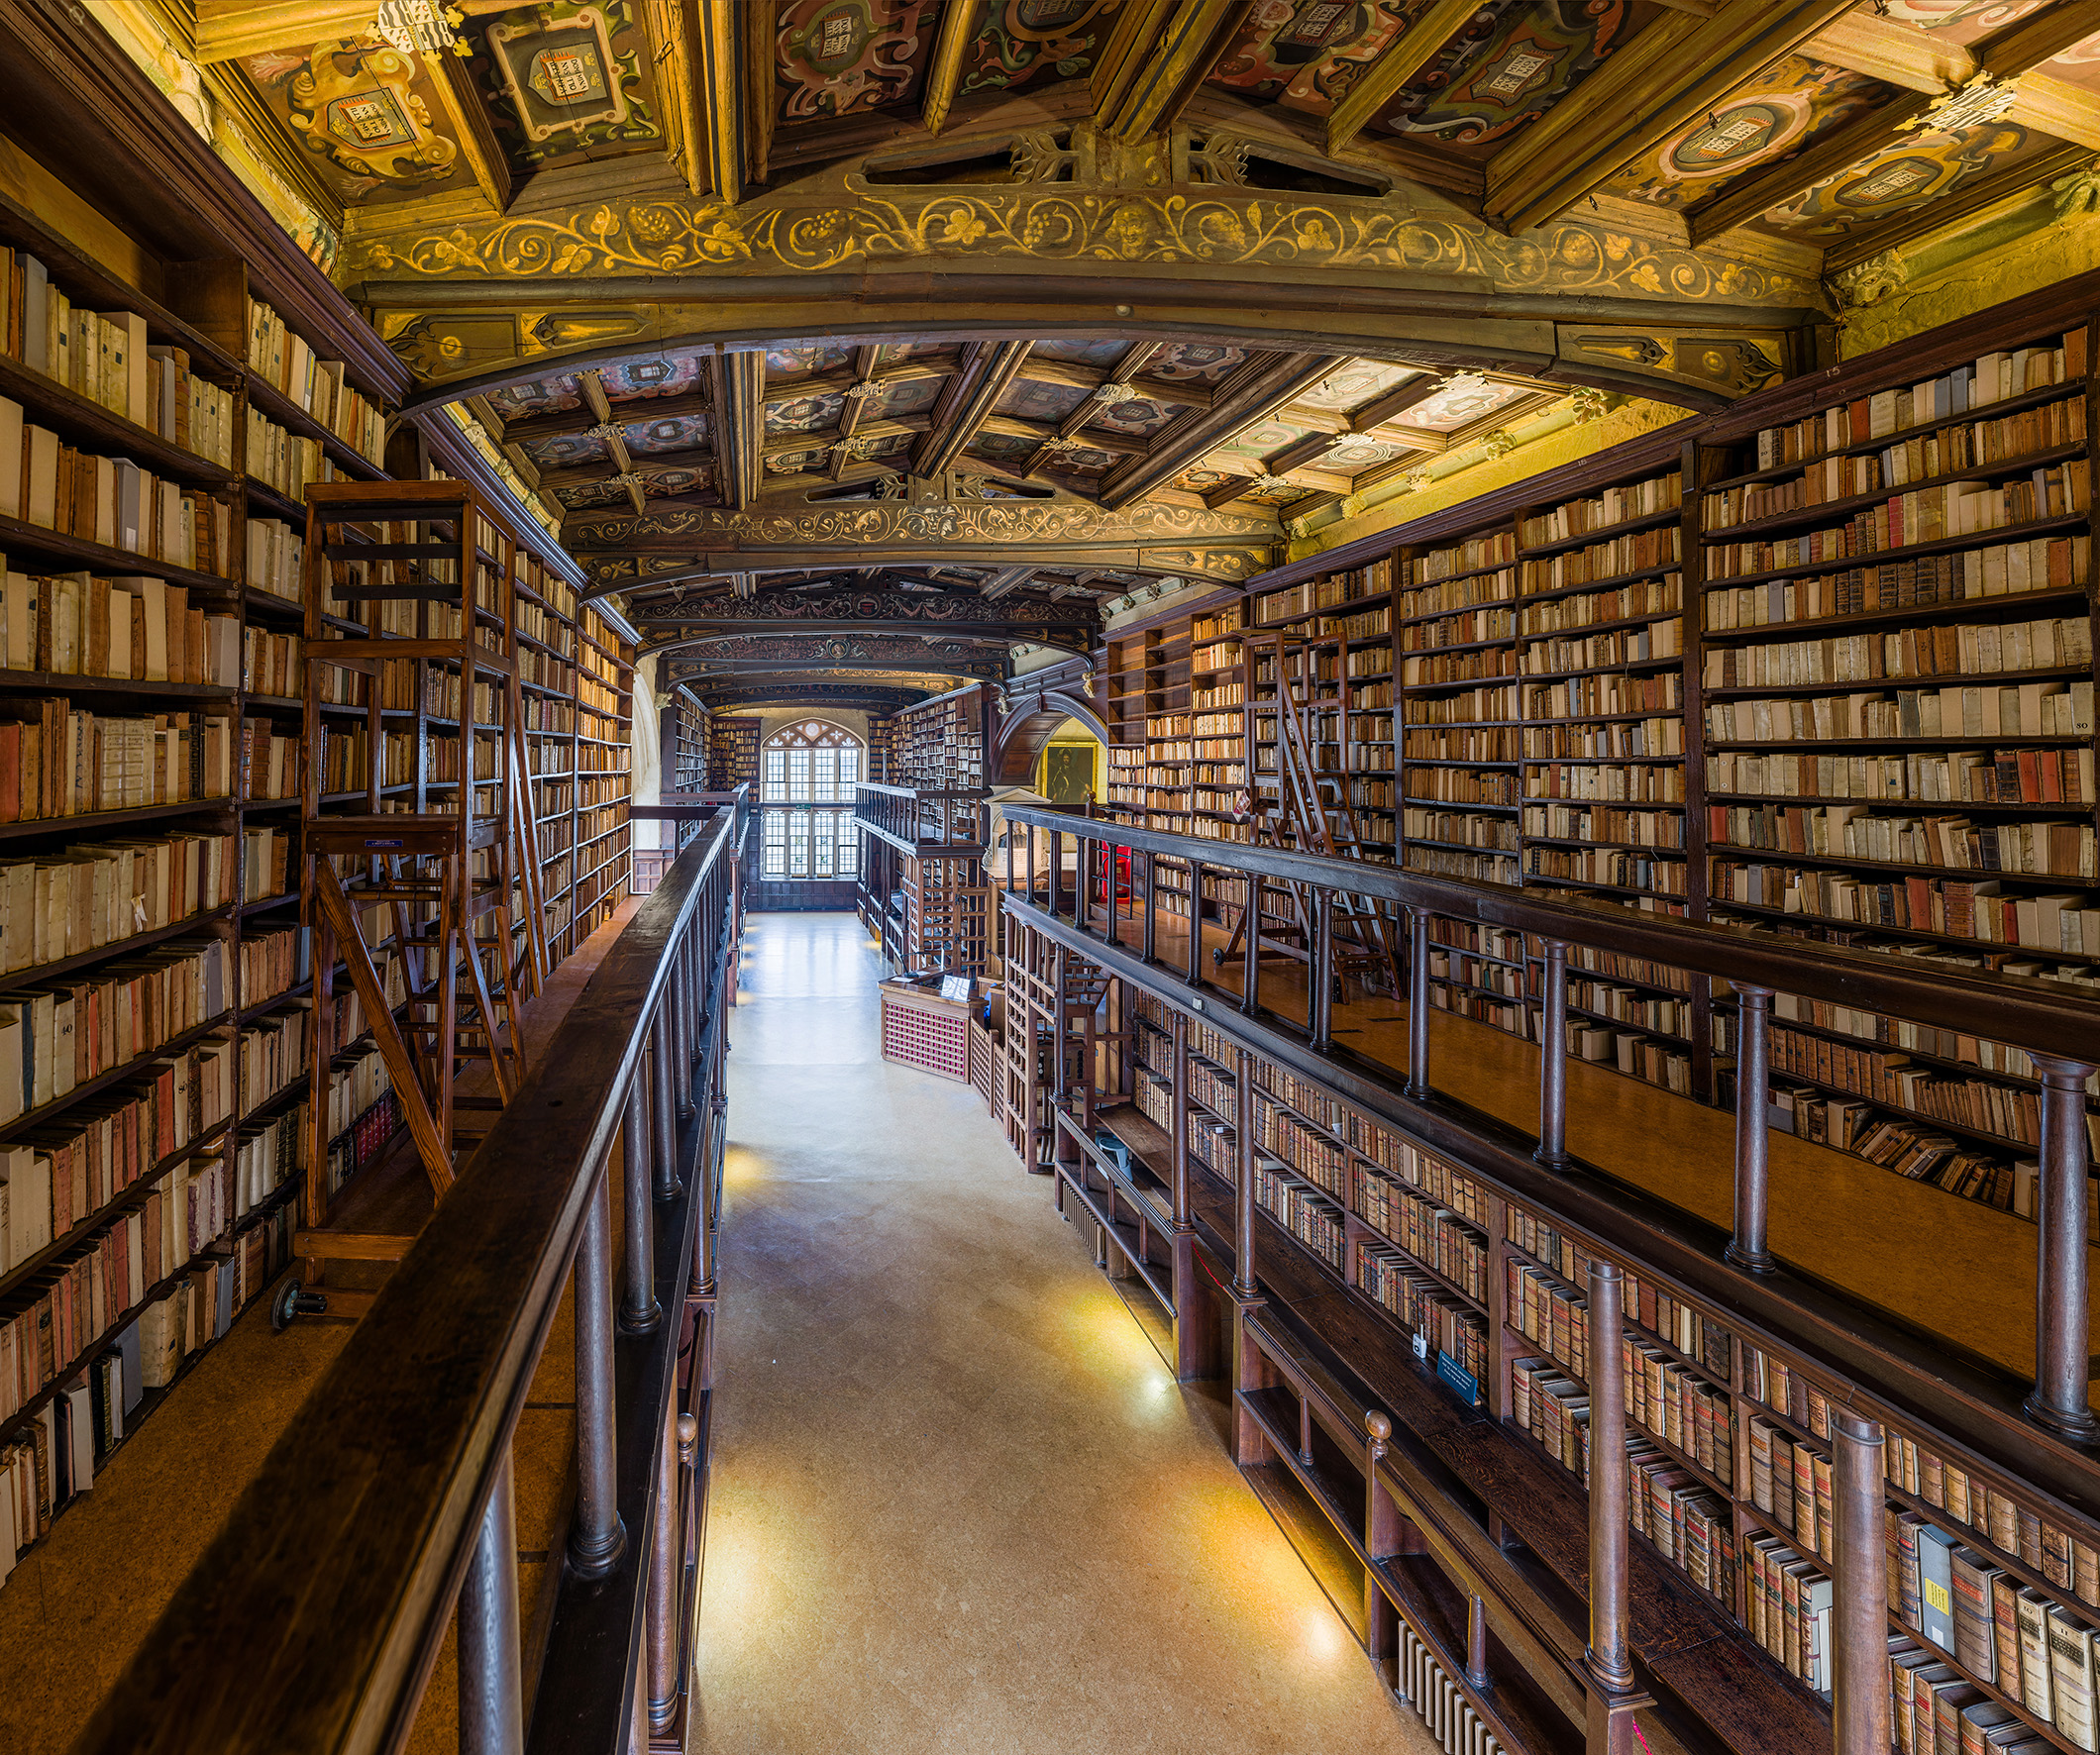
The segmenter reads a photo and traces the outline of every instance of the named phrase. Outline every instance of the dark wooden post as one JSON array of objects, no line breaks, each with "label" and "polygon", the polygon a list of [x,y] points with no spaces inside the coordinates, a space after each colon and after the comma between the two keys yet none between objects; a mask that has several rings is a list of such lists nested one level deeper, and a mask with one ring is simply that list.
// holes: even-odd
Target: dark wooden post
[{"label": "dark wooden post", "polygon": [[1885,1435],[1879,1424],[1838,1408],[1834,1445],[1836,1612],[1834,1634],[1833,1706],[1833,1755],[1851,1755],[1851,1751],[1884,1751],[1891,1747],[1884,1468]]},{"label": "dark wooden post", "polygon": [[1487,1660],[1488,1627],[1485,1601],[1477,1595],[1469,1595],[1465,1667],[1465,1680],[1475,1689],[1486,1690],[1492,1682]]},{"label": "dark wooden post", "polygon": [[1411,908],[1413,928],[1408,1018],[1408,1094],[1418,1099],[1429,1096],[1429,987],[1431,929],[1431,913],[1425,908]]},{"label": "dark wooden post", "polygon": [[[1234,1119],[1235,1250],[1232,1291],[1233,1306],[1234,1387],[1238,1391],[1253,1391],[1267,1386],[1267,1366],[1248,1331],[1248,1319],[1264,1302],[1259,1290],[1256,1270],[1256,1239],[1255,1157],[1252,1088],[1253,1057],[1243,1050],[1236,1052]],[[1235,1404],[1235,1460],[1245,1465],[1268,1460],[1269,1447],[1258,1426]],[[1224,1127],[1215,1129],[1221,1147]]]},{"label": "dark wooden post", "polygon": [[[1155,858],[1149,851],[1133,857],[1133,885],[1134,905],[1141,906],[1140,927],[1140,955],[1147,967],[1156,962],[1155,887]],[[1140,902],[1135,883],[1135,860],[1142,857],[1144,876]]]},{"label": "dark wooden post", "polygon": [[664,1000],[665,1009],[671,1023],[672,1047],[671,1052],[677,1116],[682,1119],[689,1118],[694,1112],[692,1070],[694,1048],[689,995],[682,976],[682,949],[674,949],[671,955]]},{"label": "dark wooden post", "polygon": [[670,1728],[676,1716],[680,1692],[680,1575],[682,1544],[679,1430],[691,1418],[687,1415],[665,1419],[659,1450],[646,1609],[649,1729],[658,1735]]},{"label": "dark wooden post", "polygon": [[1631,1755],[1636,1746],[1634,1711],[1648,1700],[1635,1692],[1628,1633],[1629,1465],[1627,1454],[1623,1341],[1623,1279],[1617,1265],[1596,1259],[1589,1275],[1590,1500],[1590,1630],[1584,1665],[1590,1682],[1586,1732],[1586,1755]]},{"label": "dark wooden post", "polygon": [[1061,830],[1053,829],[1049,831],[1049,868],[1046,897],[1048,914],[1054,919],[1061,916],[1063,851],[1064,835]]},{"label": "dark wooden post", "polygon": [[1198,1260],[1190,1183],[1187,1086],[1189,1072],[1189,1018],[1178,1007],[1171,1011],[1173,1026],[1173,1081],[1170,1155],[1172,1216],[1171,1251],[1175,1304],[1174,1327],[1177,1378],[1182,1381],[1214,1378],[1219,1372],[1217,1341],[1219,1312],[1215,1291]]},{"label": "dark wooden post", "polygon": [[569,1544],[571,1564],[584,1577],[600,1576],[614,1565],[625,1545],[625,1530],[617,1508],[615,1405],[609,1248],[609,1201],[606,1167],[600,1163],[586,1206],[575,1264],[576,1397],[578,1491]]},{"label": "dark wooden post", "polygon": [[1770,1273],[1776,1266],[1767,1244],[1769,1098],[1768,1018],[1772,989],[1738,984],[1738,1041],[1735,1109],[1734,1233],[1725,1255],[1731,1263],[1751,1273]]},{"label": "dark wooden post", "polygon": [[1245,878],[1245,899],[1240,927],[1242,935],[1242,989],[1240,1009],[1251,1015],[1259,1010],[1260,959],[1260,907],[1261,889],[1259,876],[1251,871]]},{"label": "dark wooden post", "polygon": [[676,1102],[674,1096],[673,1058],[664,1006],[660,1002],[652,1029],[651,1053],[652,1059],[651,1092],[655,1111],[657,1159],[659,1183],[676,1186],[678,1166]]},{"label": "dark wooden post", "polygon": [[638,1058],[627,1087],[621,1136],[625,1205],[623,1246],[625,1257],[624,1292],[618,1323],[625,1333],[650,1333],[660,1324],[662,1312],[654,1291],[655,1276],[651,1171],[642,1056]]},{"label": "dark wooden post", "polygon": [[[1375,1408],[1364,1415],[1368,1441],[1366,1453],[1366,1550],[1373,1561],[1385,1561],[1404,1552],[1410,1526],[1384,1483],[1380,1468],[1392,1430],[1391,1418]],[[1398,1615],[1374,1568],[1366,1571],[1365,1598],[1366,1650],[1392,1687],[1398,1684]],[[1383,1667],[1389,1663],[1396,1667],[1390,1672]]]},{"label": "dark wooden post", "polygon": [[2048,1429],[2074,1439],[2090,1439],[2096,1427],[2089,1404],[2087,1236],[2089,1152],[2085,1122],[2084,1086],[2094,1070],[2091,1065],[2037,1053],[2032,1056],[2044,1083],[2039,1202],[2037,1371],[2035,1389],[2025,1404],[2030,1417]]},{"label": "dark wooden post", "polygon": [[1564,1169],[1569,1161],[1565,1146],[1567,1020],[1567,945],[1559,940],[1543,940],[1544,972],[1539,1028],[1541,1063],[1539,1143],[1534,1156],[1540,1164],[1553,1169]]},{"label": "dark wooden post", "polygon": [[1313,890],[1312,944],[1309,973],[1309,1029],[1312,1047],[1317,1052],[1331,1047],[1334,971],[1332,912],[1333,902],[1332,892],[1324,887]]},{"label": "dark wooden post", "polygon": [[1205,869],[1201,862],[1191,861],[1189,868],[1189,938],[1186,975],[1190,985],[1201,985],[1203,883]]},{"label": "dark wooden post", "polygon": [[458,1602],[458,1653],[460,1700],[459,1746],[463,1755],[517,1755],[524,1745],[513,1473],[509,1443],[505,1440]]}]

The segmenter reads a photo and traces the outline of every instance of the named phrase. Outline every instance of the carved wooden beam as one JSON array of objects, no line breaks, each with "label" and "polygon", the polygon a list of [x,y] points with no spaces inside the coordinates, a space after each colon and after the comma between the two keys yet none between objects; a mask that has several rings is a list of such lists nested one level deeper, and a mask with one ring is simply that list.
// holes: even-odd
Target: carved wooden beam
[{"label": "carved wooden beam", "polygon": [[[693,133],[690,154],[698,176],[717,198],[730,204],[742,200],[748,180],[745,85],[748,69],[740,35],[738,0],[694,0],[697,26],[693,75],[687,78],[682,93]],[[692,16],[687,7],[676,8],[681,17]],[[765,93],[771,99],[770,78]]]},{"label": "carved wooden beam", "polygon": [[921,103],[921,120],[929,136],[938,136],[945,125],[960,80],[966,52],[978,30],[984,10],[984,0],[951,0],[943,12]]},{"label": "carved wooden beam", "polygon": [[514,192],[508,156],[497,137],[489,111],[475,90],[469,63],[457,54],[441,53],[423,57],[426,63],[437,63],[431,85],[435,88],[440,109],[480,193],[498,216],[506,210]]},{"label": "carved wooden beam", "polygon": [[1578,102],[1560,103],[1489,162],[1485,210],[1515,234],[1563,214],[1618,173],[1625,165],[1716,106],[1781,55],[1794,51],[1848,10],[1852,0],[1753,0],[1728,6],[1708,20],[1680,13],[1653,21],[1584,82]]},{"label": "carved wooden beam", "polygon": [[1235,39],[1252,7],[1253,0],[1125,0],[1090,80],[1096,121],[1105,135],[1130,143],[1170,128]]},{"label": "carved wooden beam", "polygon": [[[779,434],[763,442],[762,453],[766,459],[834,447],[845,442],[848,436],[836,425],[809,432]],[[930,425],[930,415],[919,414],[861,421],[850,436],[864,441],[928,432]],[[844,478],[827,472],[824,477],[828,481]],[[893,463],[885,467],[895,468]]]},{"label": "carved wooden beam", "polygon": [[[542,439],[582,434],[602,423],[599,414],[586,404],[584,408],[515,417],[503,424],[504,441],[521,445]],[[607,404],[610,420],[621,425],[707,413],[712,403],[705,391],[695,391],[668,397],[634,399]]]},{"label": "carved wooden beam", "polygon": [[1904,137],[1903,124],[1928,110],[1935,98],[1920,93],[1906,93],[1890,103],[1869,110],[1834,130],[1796,155],[1742,177],[1687,212],[1688,237],[1695,248],[1789,200],[1824,179],[1838,174]]},{"label": "carved wooden beam", "polygon": [[777,106],[775,65],[778,8],[731,1],[733,11],[740,16],[741,113],[746,180],[760,184],[768,182]]},{"label": "carved wooden beam", "polygon": [[1838,18],[1804,45],[1801,52],[1809,58],[1872,77],[1904,90],[1938,96],[1968,81],[1977,72],[1977,62],[1968,50],[1911,25],[1861,8]]},{"label": "carved wooden beam", "polygon": [[644,475],[715,463],[712,448],[699,448],[634,457],[615,431],[605,436],[612,465],[589,464],[545,471],[540,479],[551,490],[583,484],[616,473],[638,472]]},{"label": "carved wooden beam", "polygon": [[306,51],[316,44],[344,37],[358,37],[370,30],[375,7],[369,0],[198,0],[195,9],[195,60],[207,64],[274,51]]},{"label": "carved wooden beam", "polygon": [[1447,42],[1480,10],[1478,0],[1436,0],[1361,73],[1328,114],[1324,149],[1330,156],[1339,156],[1390,101],[1437,55]]},{"label": "carved wooden beam", "polygon": [[764,439],[763,408],[765,368],[763,352],[751,351],[717,356],[713,363],[716,373],[718,486],[724,504],[742,510],[758,496],[763,475]]},{"label": "carved wooden beam", "polygon": [[1348,358],[1342,355],[1258,355],[1229,379],[1210,409],[1200,416],[1186,416],[1153,440],[1142,456],[1111,471],[1102,480],[1101,492],[1104,507],[1124,508],[1193,465],[1240,432],[1310,389]]},{"label": "carved wooden beam", "polygon": [[828,471],[834,480],[840,479],[854,455],[853,439],[860,422],[871,386],[870,379],[881,352],[880,346],[864,344],[855,350],[855,382],[845,390],[838,425],[839,442],[833,451]]},{"label": "carved wooden beam", "polygon": [[1977,56],[1982,69],[2001,79],[2034,68],[2100,30],[2100,0],[2057,0],[2056,4],[2044,7],[1990,39]]},{"label": "carved wooden beam", "polygon": [[972,374],[956,379],[957,395],[944,423],[934,427],[913,453],[912,472],[927,477],[951,466],[981,429],[985,428],[998,399],[1010,385],[1032,349],[1032,341],[991,343],[980,352]]},{"label": "carved wooden beam", "polygon": [[[1055,445],[1062,439],[1074,437],[1063,432],[1064,422],[1053,424],[995,413],[986,419],[982,429],[988,433],[1034,440],[1038,446]],[[1125,435],[1102,433],[1090,430],[1080,434],[1075,427],[1078,444],[1113,455],[1128,458],[1142,458],[1146,453],[1145,441]],[[1073,412],[1091,419],[1093,411],[1085,404]]]}]

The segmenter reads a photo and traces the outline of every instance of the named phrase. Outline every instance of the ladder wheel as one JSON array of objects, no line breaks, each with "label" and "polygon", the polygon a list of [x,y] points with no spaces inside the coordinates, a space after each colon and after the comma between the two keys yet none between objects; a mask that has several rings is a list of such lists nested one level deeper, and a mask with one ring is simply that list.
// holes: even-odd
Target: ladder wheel
[{"label": "ladder wheel", "polygon": [[1227,958],[1224,949],[1213,947],[1209,953],[1214,967],[1221,967]]},{"label": "ladder wheel", "polygon": [[294,1278],[286,1281],[271,1300],[270,1319],[273,1332],[281,1333],[288,1327],[294,1316],[302,1314],[327,1314],[328,1300],[325,1293],[304,1291],[300,1281]]}]

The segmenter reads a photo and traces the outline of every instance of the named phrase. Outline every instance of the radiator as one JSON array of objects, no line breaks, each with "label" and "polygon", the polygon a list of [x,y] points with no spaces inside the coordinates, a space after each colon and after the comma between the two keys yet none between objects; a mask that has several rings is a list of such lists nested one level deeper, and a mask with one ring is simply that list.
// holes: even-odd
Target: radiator
[{"label": "radiator", "polygon": [[1398,1689],[1446,1755],[1506,1755],[1501,1744],[1426,1647],[1403,1619],[1399,1628]]}]

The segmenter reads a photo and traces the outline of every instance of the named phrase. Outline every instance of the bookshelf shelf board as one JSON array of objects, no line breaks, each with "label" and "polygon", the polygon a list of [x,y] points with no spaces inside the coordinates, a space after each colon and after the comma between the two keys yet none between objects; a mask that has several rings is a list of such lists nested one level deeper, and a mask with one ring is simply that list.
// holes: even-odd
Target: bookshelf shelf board
[{"label": "bookshelf shelf board", "polygon": [[283,597],[255,585],[244,585],[241,589],[242,602],[249,611],[282,616],[294,621],[303,622],[304,610],[301,602]]},{"label": "bookshelf shelf board", "polygon": [[84,303],[104,311],[132,310],[146,318],[150,343],[180,348],[189,356],[191,368],[221,387],[231,387],[244,378],[243,364],[202,333],[78,251],[15,201],[0,196],[0,242],[33,253],[78,308]]},{"label": "bookshelf shelf board", "polygon": [[340,473],[362,480],[385,480],[385,472],[251,367],[245,372],[249,404],[269,421],[303,438],[317,440]]},{"label": "bookshelf shelf board", "polygon": [[[1836,695],[1952,687],[2000,687],[2031,681],[2092,679],[2090,665],[1997,671],[1972,671],[1915,676],[1867,678],[1854,681],[1711,685],[1702,689],[1707,699],[1752,698],[1775,694],[1823,694]],[[2055,734],[1983,733],[1967,735],[1970,741],[1977,737],[2054,738],[2058,741],[2088,741],[2084,735],[2072,734],[2067,740]]]},{"label": "bookshelf shelf board", "polygon": [[140,951],[205,925],[231,917],[230,903],[192,914],[163,927],[155,928],[76,955],[0,976],[0,993],[10,992],[56,979],[62,975]]},{"label": "bookshelf shelf board", "polygon": [[1610,524],[1598,526],[1580,535],[1557,539],[1537,545],[1520,546],[1517,552],[1520,560],[1539,558],[1598,544],[1619,536],[1681,521],[1684,507],[1680,504]]},{"label": "bookshelf shelf board", "polygon": [[1933,932],[1929,929],[1787,910],[1715,895],[1710,904],[1713,909],[1787,922],[1794,925],[1834,931],[1876,934],[1955,948],[1981,956],[1995,956],[2076,963],[2100,963],[2100,953],[2077,952]]},{"label": "bookshelf shelf board", "polygon": [[266,514],[296,525],[303,529],[305,516],[304,507],[299,502],[252,474],[245,477],[246,492],[252,506],[260,506]]},{"label": "bookshelf shelf board", "polygon": [[1950,878],[1966,881],[2011,881],[2058,888],[2100,885],[2100,878],[2066,874],[2043,874],[1883,861],[1845,854],[1795,853],[1776,849],[1750,848],[1720,842],[1708,842],[1710,854],[1743,863],[1780,863],[1904,876]]},{"label": "bookshelf shelf board", "polygon": [[30,840],[56,836],[75,837],[83,833],[180,816],[232,813],[237,804],[231,797],[217,797],[61,817],[40,818],[0,824],[0,842]]},{"label": "bookshelf shelf board", "polygon": [[211,489],[228,489],[238,479],[233,471],[185,449],[11,358],[0,353],[0,396],[22,404],[26,415],[76,447],[92,448],[105,455],[121,455],[161,477]]},{"label": "bookshelf shelf board", "polygon": [[[236,1013],[234,1020],[238,1025],[247,1025],[287,1007],[296,1000],[310,996],[312,985],[311,977],[292,986],[251,1002]],[[338,965],[339,969],[347,969],[346,965]]]},{"label": "bookshelf shelf board", "polygon": [[[1404,755],[1401,759],[1405,767],[1469,768],[1498,771],[1514,771],[1524,764],[1519,759],[1489,761],[1468,760],[1447,758],[1427,758]],[[1562,760],[1558,759],[1532,759],[1537,760]]]},{"label": "bookshelf shelf board", "polygon": [[1525,877],[1542,886],[1575,888],[1594,892],[1649,897],[1681,904],[1688,900],[1683,894],[1643,888],[1636,885],[1602,882],[1546,874],[1526,872]]},{"label": "bookshelf shelf board", "polygon": [[[1364,1234],[1372,1240],[1402,1256],[1408,1263],[1484,1319],[1493,1319],[1488,1305],[1434,1266],[1409,1250],[1404,1243],[1384,1233],[1330,1191],[1293,1170],[1291,1178],[1344,1207],[1346,1227]],[[1423,1198],[1420,1190],[1403,1183],[1414,1193]],[[1483,1255],[1486,1251],[1486,1241],[1483,1237]]]},{"label": "bookshelf shelf board", "polygon": [[1796,474],[1822,459],[1881,452],[1940,431],[2020,412],[2057,400],[2066,400],[2084,395],[2085,379],[2078,378],[2027,391],[1873,438],[1851,442],[1784,464],[1713,480],[1702,487],[1702,494]]},{"label": "bookshelf shelf board", "polygon": [[20,519],[0,516],[0,549],[17,567],[25,556],[42,556],[67,564],[58,569],[65,571],[89,569],[99,575],[150,576],[222,598],[231,598],[238,590],[233,580],[37,526]]},{"label": "bookshelf shelf board", "polygon": [[1403,646],[1400,656],[1405,659],[1488,650],[1514,645],[1520,636],[1513,633],[1473,641],[1432,646]]},{"label": "bookshelf shelf board", "polygon": [[[1940,1117],[1868,1091],[1863,1091],[1795,1069],[1774,1067],[1772,1078],[1774,1084],[1805,1084],[1836,1095],[1845,1096],[1918,1123],[1927,1128],[1944,1131],[1986,1145],[2004,1154],[2033,1154],[2040,1151],[2039,1142],[2022,1140],[1969,1124]],[[1855,1157],[1863,1156],[1850,1146],[1834,1146]]]},{"label": "bookshelf shelf board", "polygon": [[1570,670],[1538,671],[1523,671],[1519,673],[1518,680],[1524,682],[1556,681],[1603,675],[1613,675],[1635,671],[1681,668],[1685,658],[1681,653],[1655,658],[1624,661],[1614,664]]},{"label": "bookshelf shelf board", "polygon": [[245,901],[239,905],[239,913],[243,917],[290,904],[297,904],[301,899],[296,889],[278,894]]},{"label": "bookshelf shelf board", "polygon": [[[1634,1020],[1620,1018],[1607,1013],[1576,1005],[1571,1002],[1566,1009],[1571,1013],[1597,1023],[1689,1048],[1691,1043],[1689,1038],[1661,1027]],[[1610,1066],[1608,1062],[1586,1063]]]},{"label": "bookshelf shelf board", "polygon": [[[1552,835],[1534,835],[1526,833],[1522,837],[1525,845],[1558,846],[1642,852],[1684,860],[1688,850],[1682,846],[1662,846],[1620,840],[1600,840]],[[1649,808],[1644,805],[1633,804],[1626,807],[1635,809]],[[1667,806],[1662,808],[1683,808],[1679,806]]]},{"label": "bookshelf shelf board", "polygon": [[[1559,629],[1523,630],[1516,638],[1525,649],[1548,640],[1585,637],[1598,633],[1660,625],[1679,620],[1682,613],[1677,607],[1604,621],[1590,622]],[[1681,655],[1670,655],[1681,660]]]},{"label": "bookshelf shelf board", "polygon": [[[2035,1078],[1986,1068],[1926,1051],[1823,1026],[1795,1018],[1784,1017],[1771,1015],[1771,1028],[1790,1030],[1863,1052],[1896,1056],[1919,1064],[1947,1072],[1950,1076],[2037,1092],[2043,1087]],[[1732,996],[1717,994],[1713,1002],[1717,1010],[1733,1011],[1736,1003]],[[2100,1104],[2100,1097],[2088,1092],[2088,1106]]]},{"label": "bookshelf shelf board", "polygon": [[1896,564],[1906,561],[2026,541],[2054,534],[2069,534],[2090,529],[2090,514],[2082,511],[2055,515],[2027,522],[1851,555],[1828,557],[1749,573],[1707,576],[1705,588],[1736,587],[1857,568]]},{"label": "bookshelf shelf board", "polygon": [[2060,587],[1913,605],[1894,609],[1878,609],[1737,627],[1703,629],[1703,639],[1708,646],[1789,639],[1805,632],[1855,627],[1910,625],[2003,613],[2027,618],[2040,611],[2086,605],[2089,592],[2083,587]]},{"label": "bookshelf shelf board", "polygon": [[2095,801],[2010,802],[1958,800],[1924,800],[1903,798],[1728,792],[1708,790],[1704,796],[1709,803],[1736,803],[1792,807],[1854,806],[1916,814],[1994,815],[2058,817],[2068,815],[2090,816],[2095,808]]}]

